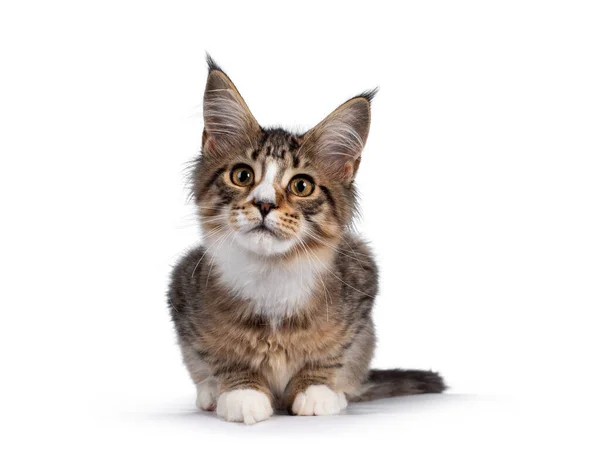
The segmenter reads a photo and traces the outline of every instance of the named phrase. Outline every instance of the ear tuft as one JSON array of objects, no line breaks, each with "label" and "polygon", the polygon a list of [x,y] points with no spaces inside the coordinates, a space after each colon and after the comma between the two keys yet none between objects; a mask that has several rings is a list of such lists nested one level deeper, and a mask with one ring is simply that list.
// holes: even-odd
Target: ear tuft
[{"label": "ear tuft", "polygon": [[207,51],[206,54],[206,60],[208,67],[209,72],[216,70],[223,71],[221,68],[211,56]]},{"label": "ear tuft", "polygon": [[375,95],[379,92],[379,87],[375,87],[375,88],[365,91],[357,96],[355,97],[360,97],[364,98],[370,102],[374,99]]}]

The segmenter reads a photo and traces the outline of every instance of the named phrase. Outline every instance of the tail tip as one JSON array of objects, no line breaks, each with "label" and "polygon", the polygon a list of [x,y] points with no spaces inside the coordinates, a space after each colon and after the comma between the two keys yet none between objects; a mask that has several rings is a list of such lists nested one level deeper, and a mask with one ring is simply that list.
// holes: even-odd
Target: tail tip
[{"label": "tail tip", "polygon": [[413,370],[390,369],[386,370],[371,370],[369,376],[369,382],[382,383],[388,382],[403,383],[403,389],[411,394],[424,393],[443,393],[447,388],[443,378],[438,372],[423,370]]},{"label": "tail tip", "polygon": [[419,383],[419,386],[424,393],[441,393],[445,391],[447,387],[443,378],[438,372],[428,371],[421,371],[419,375],[414,378],[417,383]]}]

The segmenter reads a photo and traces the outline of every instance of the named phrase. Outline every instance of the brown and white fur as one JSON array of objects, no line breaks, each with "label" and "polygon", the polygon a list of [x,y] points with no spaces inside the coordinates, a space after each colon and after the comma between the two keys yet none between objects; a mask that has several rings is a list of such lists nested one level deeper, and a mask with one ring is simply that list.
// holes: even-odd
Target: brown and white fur
[{"label": "brown and white fur", "polygon": [[170,310],[186,365],[197,388],[197,407],[215,411],[226,420],[251,424],[267,419],[276,407],[297,415],[337,414],[351,402],[401,395],[442,392],[445,387],[440,376],[430,371],[369,370],[376,339],[371,314],[378,287],[377,267],[368,246],[349,230],[356,208],[354,179],[369,130],[372,90],[348,100],[307,133],[295,134],[279,129],[261,128],[229,77],[208,57],[209,72],[204,99],[203,151],[193,167],[193,192],[205,245],[189,252],[174,268],[168,295]]}]

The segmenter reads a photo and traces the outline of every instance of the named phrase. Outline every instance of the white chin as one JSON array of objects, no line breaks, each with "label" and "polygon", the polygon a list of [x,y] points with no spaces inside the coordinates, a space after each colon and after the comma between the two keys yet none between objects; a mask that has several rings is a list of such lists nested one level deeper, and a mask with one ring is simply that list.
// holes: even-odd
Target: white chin
[{"label": "white chin", "polygon": [[268,256],[282,254],[286,252],[292,248],[294,243],[293,240],[281,240],[267,233],[257,232],[251,232],[242,234],[236,233],[235,240],[238,245],[251,252],[259,255]]}]

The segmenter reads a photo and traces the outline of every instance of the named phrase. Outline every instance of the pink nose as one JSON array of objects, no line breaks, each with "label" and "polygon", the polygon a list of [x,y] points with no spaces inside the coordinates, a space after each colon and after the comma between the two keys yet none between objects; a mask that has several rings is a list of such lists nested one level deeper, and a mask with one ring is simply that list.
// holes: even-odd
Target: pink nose
[{"label": "pink nose", "polygon": [[270,211],[272,209],[276,206],[272,203],[256,202],[255,205],[259,210],[260,211],[262,216],[265,217]]}]

